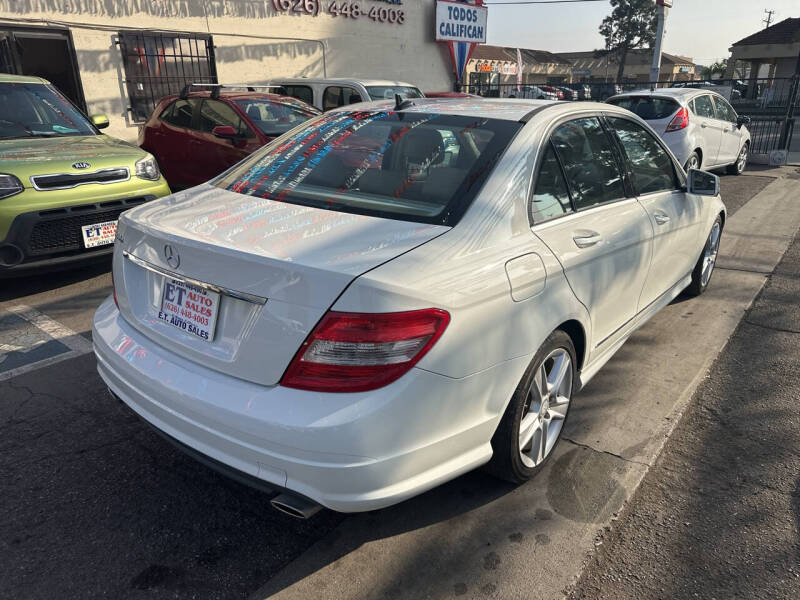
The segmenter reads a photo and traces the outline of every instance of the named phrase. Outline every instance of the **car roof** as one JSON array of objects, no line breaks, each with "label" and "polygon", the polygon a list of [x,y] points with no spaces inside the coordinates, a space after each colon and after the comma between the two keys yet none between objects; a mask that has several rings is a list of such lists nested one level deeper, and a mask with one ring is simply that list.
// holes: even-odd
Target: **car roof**
[{"label": "car roof", "polygon": [[[285,95],[262,92],[232,91],[221,91],[216,97],[220,99],[236,100],[261,99],[284,104],[292,104],[316,110],[313,106],[293,97]],[[189,98],[211,98],[211,91],[207,90],[189,92],[184,97]],[[181,97],[181,94],[172,94],[161,99],[160,103],[169,103]]]},{"label": "car roof", "polygon": [[[458,115],[514,121],[520,121],[534,110],[556,104],[569,106],[573,103],[565,103],[552,100],[506,99],[471,98],[414,98],[408,105],[402,109],[402,113],[410,113]],[[354,110],[393,110],[395,105],[394,101],[380,100],[339,107],[328,112],[346,112]],[[582,108],[595,104],[601,111],[605,105],[597,103],[581,103]]]},{"label": "car roof", "polygon": [[0,83],[24,83],[45,84],[49,84],[50,82],[42,78],[34,76],[25,76],[0,73]]},{"label": "car roof", "polygon": [[271,82],[282,82],[296,84],[347,84],[351,85],[358,84],[365,86],[388,86],[419,87],[414,84],[400,81],[373,79],[349,78],[274,78]]}]

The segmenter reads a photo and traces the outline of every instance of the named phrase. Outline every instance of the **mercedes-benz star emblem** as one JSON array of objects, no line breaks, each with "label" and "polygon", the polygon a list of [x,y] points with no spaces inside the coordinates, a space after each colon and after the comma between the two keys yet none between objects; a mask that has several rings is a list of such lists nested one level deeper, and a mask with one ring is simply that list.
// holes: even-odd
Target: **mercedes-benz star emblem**
[{"label": "mercedes-benz star emblem", "polygon": [[166,263],[173,269],[177,269],[180,264],[180,257],[177,251],[175,251],[171,245],[168,244],[164,246],[164,255]]},{"label": "mercedes-benz star emblem", "polygon": [[90,167],[90,163],[86,162],[76,162],[72,164],[72,167],[76,169],[86,169]]}]

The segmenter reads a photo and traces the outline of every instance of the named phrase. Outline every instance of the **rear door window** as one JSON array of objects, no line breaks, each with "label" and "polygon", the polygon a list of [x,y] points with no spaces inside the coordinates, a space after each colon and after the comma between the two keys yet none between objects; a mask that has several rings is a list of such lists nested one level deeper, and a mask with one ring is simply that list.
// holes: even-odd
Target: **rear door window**
[{"label": "rear door window", "polygon": [[711,96],[709,95],[704,95],[694,98],[694,111],[697,116],[715,119],[717,118]]},{"label": "rear door window", "polygon": [[626,196],[617,158],[611,140],[606,133],[597,117],[587,117],[569,121],[557,127],[551,136],[551,140],[561,160],[576,209],[579,210],[620,199]]},{"label": "rear door window", "polygon": [[302,101],[310,105],[314,105],[313,91],[310,86],[300,85],[284,85],[281,87],[286,91],[286,95]]},{"label": "rear door window", "polygon": [[535,185],[530,204],[530,220],[534,224],[543,222],[573,211],[572,208],[566,182],[552,145],[548,143],[545,154],[535,181]]},{"label": "rear door window", "polygon": [[629,110],[645,120],[658,120],[665,119],[669,117],[679,110],[680,106],[676,101],[668,98],[661,98],[644,96],[640,97],[631,96],[609,100],[609,103]]},{"label": "rear door window", "polygon": [[197,104],[197,100],[187,99],[178,99],[166,108],[159,118],[163,121],[177,127],[188,128],[192,127],[193,112]]},{"label": "rear door window", "polygon": [[404,99],[419,98],[423,97],[422,91],[414,87],[404,86],[367,86],[366,88],[371,100],[382,100],[387,99],[394,100],[395,95],[399,95]]},{"label": "rear door window", "polygon": [[326,111],[334,108],[364,101],[358,91],[351,87],[339,86],[330,86],[325,89],[323,96],[323,110]]},{"label": "rear door window", "polygon": [[454,225],[471,203],[500,157],[522,125],[516,121],[482,118],[470,116],[410,113],[350,111],[328,113],[263,148],[213,182],[219,187],[255,197],[338,211],[435,224]]},{"label": "rear door window", "polygon": [[630,164],[633,173],[635,185],[639,194],[646,194],[660,191],[673,190],[678,187],[678,181],[672,159],[650,132],[646,131],[642,126],[628,119],[609,117],[607,121],[619,140]]}]

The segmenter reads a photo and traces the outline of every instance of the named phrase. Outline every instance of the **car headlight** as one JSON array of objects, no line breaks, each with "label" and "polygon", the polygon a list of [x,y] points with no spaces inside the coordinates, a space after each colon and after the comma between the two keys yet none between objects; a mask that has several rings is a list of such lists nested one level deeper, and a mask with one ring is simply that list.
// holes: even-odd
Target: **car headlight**
[{"label": "car headlight", "polygon": [[151,154],[147,154],[145,157],[136,162],[136,176],[146,180],[155,181],[159,179],[161,175],[156,159]]},{"label": "car headlight", "polygon": [[23,191],[24,187],[18,178],[10,174],[0,174],[0,199],[12,196]]}]

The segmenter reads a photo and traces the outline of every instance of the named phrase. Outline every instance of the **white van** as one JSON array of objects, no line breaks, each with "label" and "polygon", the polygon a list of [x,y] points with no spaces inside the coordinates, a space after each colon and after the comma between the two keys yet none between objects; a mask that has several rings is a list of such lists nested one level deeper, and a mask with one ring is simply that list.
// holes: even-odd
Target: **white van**
[{"label": "white van", "polygon": [[414,85],[398,81],[336,78],[329,79],[291,78],[273,79],[269,84],[282,87],[285,91],[285,95],[291,96],[325,111],[345,105],[374,100],[393,99],[397,93],[403,98],[421,98],[425,95]]}]

